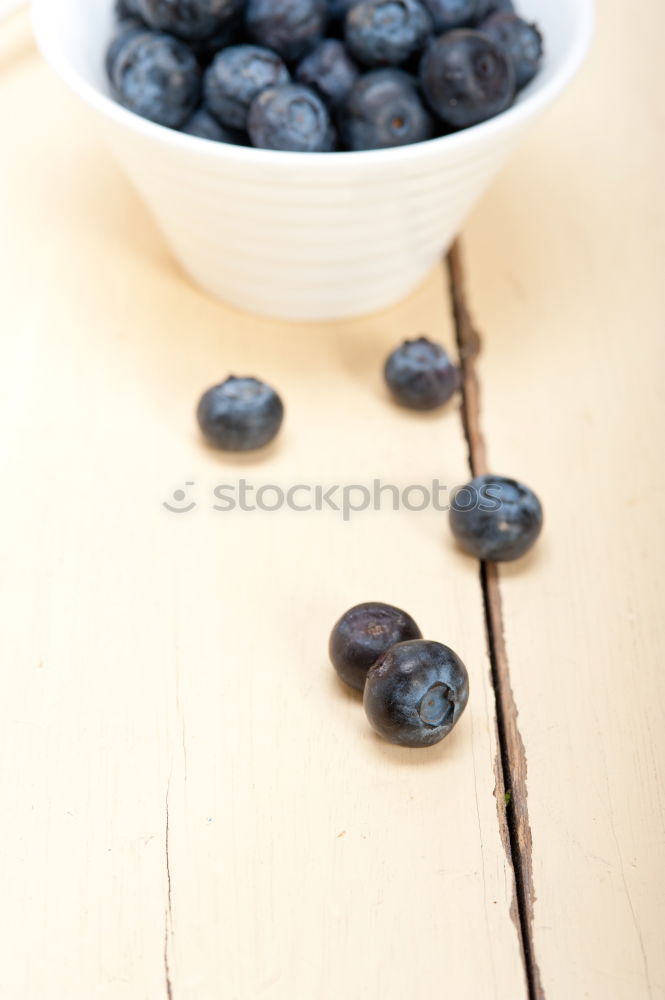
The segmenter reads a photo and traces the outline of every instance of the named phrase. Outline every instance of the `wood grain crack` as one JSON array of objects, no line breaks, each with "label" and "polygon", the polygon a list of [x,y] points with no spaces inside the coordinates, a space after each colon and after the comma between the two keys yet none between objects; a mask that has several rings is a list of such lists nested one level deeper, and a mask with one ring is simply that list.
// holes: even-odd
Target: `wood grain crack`
[{"label": "wood grain crack", "polygon": [[170,941],[172,933],[173,918],[172,909],[172,889],[170,863],[170,819],[169,806],[171,779],[169,775],[165,799],[165,832],[164,839],[167,893],[164,925],[164,969],[167,1000],[173,1000],[174,996],[170,972],[169,957]]},{"label": "wood grain crack", "polygon": [[[533,906],[535,899],[532,857],[532,841],[527,802],[527,759],[518,724],[518,713],[511,686],[509,666],[504,634],[499,573],[495,563],[480,563],[480,573],[492,682],[495,694],[498,748],[496,766],[497,781],[495,791],[500,829],[507,855],[514,871],[515,897],[512,914],[519,934],[523,957],[529,1000],[546,1000],[535,954],[533,932]],[[481,425],[480,386],[476,363],[482,345],[481,338],[473,323],[466,296],[465,278],[460,245],[456,242],[446,259],[462,379],[462,417],[472,477],[488,472],[487,448]]]}]

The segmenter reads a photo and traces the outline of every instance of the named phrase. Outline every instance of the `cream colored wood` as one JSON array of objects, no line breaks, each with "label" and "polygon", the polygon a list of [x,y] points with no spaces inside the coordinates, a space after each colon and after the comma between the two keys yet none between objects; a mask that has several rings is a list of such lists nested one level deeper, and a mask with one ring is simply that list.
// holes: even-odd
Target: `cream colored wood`
[{"label": "cream colored wood", "polygon": [[546,511],[546,530],[540,545],[524,563],[500,571],[507,649],[521,732],[526,746],[535,889],[535,946],[547,1000],[656,1000],[665,996],[665,812],[664,808],[665,702],[663,583],[664,558],[662,437],[665,430],[663,389],[665,309],[663,258],[665,239],[663,89],[660,67],[665,12],[658,0],[648,0],[635,19],[620,2],[600,3],[598,41],[583,78],[542,125],[474,216],[465,242],[469,295],[486,348],[479,365],[485,435],[493,469],[523,478],[540,492]]},{"label": "cream colored wood", "polygon": [[[317,327],[270,323],[231,311],[195,290],[176,270],[140,203],[89,129],[88,119],[49,73],[14,22],[0,42],[1,353],[2,595],[0,606],[2,825],[0,912],[0,996],[5,1000],[216,1000],[230,998],[395,1000],[435,993],[466,1000],[526,997],[517,933],[510,916],[514,882],[500,838],[494,794],[496,739],[477,567],[451,547],[442,513],[359,513],[346,524],[338,513],[222,513],[211,510],[213,486],[244,477],[256,484],[397,482],[456,484],[468,476],[458,410],[429,419],[399,412],[384,397],[379,368],[389,347],[421,331],[453,341],[441,273],[392,312],[356,322]],[[384,744],[369,731],[358,698],[341,690],[326,659],[327,634],[346,606],[370,598],[407,606],[428,634],[452,645],[469,665],[471,706],[452,739],[429,753],[410,753]],[[289,411],[279,445],[258,458],[228,459],[200,443],[191,411],[200,391],[229,372],[259,374],[280,387]],[[197,507],[188,514],[169,514],[161,505],[189,480]]]}]

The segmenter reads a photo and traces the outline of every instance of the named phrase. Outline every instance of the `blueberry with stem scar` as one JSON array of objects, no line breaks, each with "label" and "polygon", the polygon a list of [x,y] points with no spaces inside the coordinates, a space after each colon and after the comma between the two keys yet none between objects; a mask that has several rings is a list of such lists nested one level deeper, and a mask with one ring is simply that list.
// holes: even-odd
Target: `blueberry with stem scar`
[{"label": "blueberry with stem scar", "polygon": [[367,67],[394,66],[401,65],[413,55],[421,52],[433,29],[432,22],[427,9],[417,0],[363,0],[351,8],[346,16],[344,33],[347,47],[351,55],[359,62]]},{"label": "blueberry with stem scar", "polygon": [[223,126],[246,131],[249,111],[252,102],[263,90],[290,82],[290,74],[282,59],[275,53],[259,46],[243,44],[229,47],[219,52],[205,73],[204,82],[204,96],[209,109]]},{"label": "blueberry with stem scar", "polygon": [[515,71],[517,88],[522,89],[535,77],[541,66],[543,55],[543,38],[537,26],[526,21],[514,14],[507,12],[499,12],[494,14],[480,25],[479,30],[492,39],[511,61]]},{"label": "blueberry with stem scar", "polygon": [[111,73],[112,86],[120,102],[130,110],[156,123],[173,128],[180,128],[189,117],[198,101],[200,89],[200,71],[196,58],[187,46],[170,35],[146,31],[130,34],[112,58]]},{"label": "blueberry with stem scar", "polygon": [[368,719],[377,733],[389,741],[403,747],[418,748],[432,746],[446,737],[457,723],[467,704],[469,692],[467,671],[462,661],[449,647],[437,642],[421,639],[397,644],[385,653],[370,669],[364,691],[364,706]]},{"label": "blueberry with stem scar", "polygon": [[443,123],[456,128],[465,128],[485,121],[510,107],[515,97],[516,83],[514,67],[502,50],[487,36],[477,31],[460,30],[446,33],[435,40],[426,50],[420,65],[420,83],[427,102]]},{"label": "blueberry with stem scar", "polygon": [[335,134],[327,107],[317,93],[301,84],[288,84],[263,91],[252,103],[248,119],[248,131],[253,145],[258,148],[302,152],[329,152],[334,148]]},{"label": "blueberry with stem scar", "polygon": [[339,111],[338,120],[341,136],[346,147],[350,150],[364,150],[395,147],[424,141],[432,137],[434,127],[432,118],[423,104],[413,77],[399,69],[385,68],[370,71],[359,77]]}]

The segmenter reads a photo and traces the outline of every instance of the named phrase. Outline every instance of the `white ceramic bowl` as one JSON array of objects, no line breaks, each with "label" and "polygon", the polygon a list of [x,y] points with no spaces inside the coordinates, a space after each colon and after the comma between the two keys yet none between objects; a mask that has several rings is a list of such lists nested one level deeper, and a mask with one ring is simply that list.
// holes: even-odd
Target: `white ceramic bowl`
[{"label": "white ceramic bowl", "polygon": [[539,23],[546,39],[546,65],[512,109],[485,123],[452,136],[397,149],[352,153],[305,154],[267,151],[210,142],[163,128],[126,111],[110,97],[104,70],[104,51],[112,32],[112,0],[32,0],[36,38],[45,57],[76,94],[93,110],[112,150],[151,209],[180,265],[201,287],[243,309],[279,317],[315,320],[362,314],[389,306],[416,288],[451,243],[468,213],[528,127],[566,86],[582,62],[592,34],[592,0],[518,0],[520,12]]}]

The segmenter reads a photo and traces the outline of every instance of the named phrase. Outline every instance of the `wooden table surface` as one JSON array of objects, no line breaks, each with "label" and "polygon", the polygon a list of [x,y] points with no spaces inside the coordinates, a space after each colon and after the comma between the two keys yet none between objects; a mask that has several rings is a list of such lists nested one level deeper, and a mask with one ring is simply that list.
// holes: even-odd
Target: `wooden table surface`
[{"label": "wooden table surface", "polygon": [[[4,1000],[394,1000],[434,995],[462,1000],[656,1000],[665,996],[665,738],[663,461],[665,290],[663,4],[645,0],[636,19],[619,0],[600,0],[598,42],[581,77],[525,144],[468,222],[458,252],[409,300],[381,315],[321,326],[260,321],[209,299],[182,278],[137,197],[98,141],[83,110],[40,61],[22,14],[0,26],[1,523],[0,542],[0,997]],[[454,646],[470,668],[470,706],[452,738],[426,754],[384,745],[367,727],[358,698],[341,690],[326,660],[327,633],[342,609],[371,598],[406,606],[427,634]],[[215,512],[213,487],[245,478],[251,484],[464,483],[471,465],[518,476],[536,487],[546,506],[546,530],[536,550],[516,566],[483,569],[452,546],[443,513],[338,512]],[[201,446],[191,412],[199,391],[229,372],[258,373],[281,389],[289,415],[280,443],[259,458],[229,459]],[[387,403],[381,383],[381,361],[396,341],[420,332],[439,338],[465,358],[465,401],[434,417],[410,416]],[[161,505],[188,482],[194,510],[174,515]],[[472,322],[483,344],[475,358]]]}]

